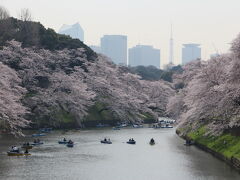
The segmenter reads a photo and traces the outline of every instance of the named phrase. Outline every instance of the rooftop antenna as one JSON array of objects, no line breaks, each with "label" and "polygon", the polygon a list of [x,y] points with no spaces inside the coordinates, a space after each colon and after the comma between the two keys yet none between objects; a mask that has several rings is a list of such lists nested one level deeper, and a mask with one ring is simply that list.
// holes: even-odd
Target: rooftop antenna
[{"label": "rooftop antenna", "polygon": [[173,39],[173,31],[172,24],[171,22],[171,27],[170,38],[170,42],[169,57],[169,64],[173,64],[174,60],[174,55],[173,48],[174,44]]}]

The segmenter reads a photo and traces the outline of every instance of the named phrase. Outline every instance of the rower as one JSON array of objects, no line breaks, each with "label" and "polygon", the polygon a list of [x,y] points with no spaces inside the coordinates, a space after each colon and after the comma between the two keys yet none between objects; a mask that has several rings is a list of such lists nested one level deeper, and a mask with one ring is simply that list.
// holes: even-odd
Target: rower
[{"label": "rower", "polygon": [[12,152],[16,152],[19,153],[19,148],[15,146],[12,147]]}]

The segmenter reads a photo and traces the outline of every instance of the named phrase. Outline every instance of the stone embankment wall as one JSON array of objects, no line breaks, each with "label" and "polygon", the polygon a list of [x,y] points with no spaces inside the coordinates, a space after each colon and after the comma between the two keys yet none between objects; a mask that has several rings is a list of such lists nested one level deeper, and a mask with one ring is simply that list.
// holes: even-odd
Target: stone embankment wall
[{"label": "stone embankment wall", "polygon": [[[225,162],[236,169],[240,172],[240,159],[237,158],[232,156],[233,157],[229,158],[226,157],[222,154],[211,149],[206,146],[195,141],[194,144],[197,147],[209,153],[210,153],[217,158],[224,161]],[[191,138],[187,136],[182,136],[180,131],[178,130],[175,132],[182,138],[186,140],[186,139],[191,140]]]}]

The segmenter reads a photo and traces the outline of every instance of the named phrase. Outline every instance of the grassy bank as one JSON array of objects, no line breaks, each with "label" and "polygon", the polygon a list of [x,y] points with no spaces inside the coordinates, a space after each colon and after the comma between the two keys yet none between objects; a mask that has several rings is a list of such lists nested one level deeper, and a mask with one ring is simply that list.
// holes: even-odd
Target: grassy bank
[{"label": "grassy bank", "polygon": [[[217,157],[221,159],[226,161],[226,162],[240,170],[240,136],[234,136],[229,133],[224,133],[218,136],[206,135],[207,130],[206,126],[202,126],[202,127],[195,131],[189,133],[184,137],[186,138],[194,140],[194,141],[198,147],[211,153]],[[178,129],[177,132],[180,133],[182,129]]]}]

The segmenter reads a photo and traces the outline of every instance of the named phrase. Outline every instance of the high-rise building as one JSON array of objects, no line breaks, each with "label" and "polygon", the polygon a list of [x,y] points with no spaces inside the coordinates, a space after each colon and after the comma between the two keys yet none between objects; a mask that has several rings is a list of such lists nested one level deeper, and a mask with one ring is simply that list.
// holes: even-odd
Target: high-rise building
[{"label": "high-rise building", "polygon": [[192,44],[183,44],[184,47],[182,49],[182,64],[184,65],[194,60],[201,59],[201,50],[200,46],[199,48],[200,44],[196,44],[190,43]]},{"label": "high-rise building", "polygon": [[150,65],[154,66],[158,68],[160,68],[160,49],[156,49],[151,46],[147,45],[138,45],[134,47],[129,49],[129,65],[133,66],[137,66],[141,65],[146,66],[150,66]]},{"label": "high-rise building", "polygon": [[101,49],[102,53],[111,58],[114,63],[117,64],[127,65],[127,36],[121,35],[104,35],[101,39]]},{"label": "high-rise building", "polygon": [[211,58],[215,58],[219,56],[219,53],[213,53],[215,54],[211,54],[210,57]]},{"label": "high-rise building", "polygon": [[172,24],[171,26],[171,32],[170,37],[169,52],[169,64],[173,64],[174,62],[174,44],[173,35]]},{"label": "high-rise building", "polygon": [[84,41],[84,32],[82,28],[79,23],[78,23],[71,25],[67,25],[65,24],[60,28],[59,33],[62,34],[68,35],[73,38],[76,39],[80,39],[78,40]]},{"label": "high-rise building", "polygon": [[97,53],[102,53],[101,47],[99,46],[93,45],[88,46],[94,51]]}]

